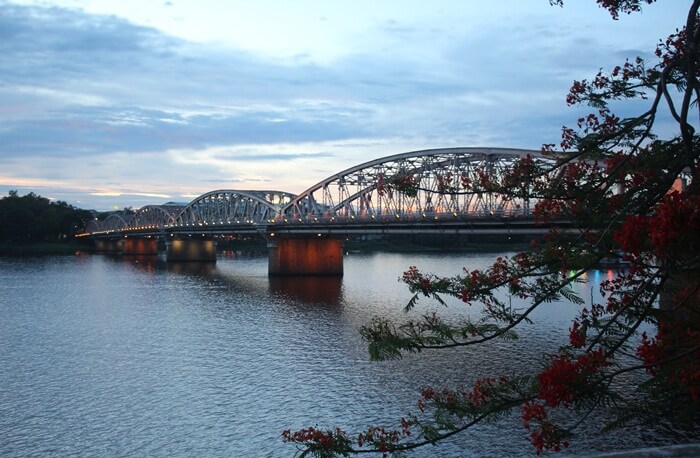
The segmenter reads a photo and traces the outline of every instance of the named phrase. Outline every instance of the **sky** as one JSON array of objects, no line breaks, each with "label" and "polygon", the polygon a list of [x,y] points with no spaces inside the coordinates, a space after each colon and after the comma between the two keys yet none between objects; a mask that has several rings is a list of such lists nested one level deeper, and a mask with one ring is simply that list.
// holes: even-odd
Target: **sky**
[{"label": "sky", "polygon": [[465,146],[539,149],[543,143],[559,143],[562,124],[573,126],[582,108],[567,107],[564,99],[573,80],[593,77],[600,68],[609,69],[639,55],[651,59],[656,44],[684,23],[689,3],[681,0],[664,1],[645,7],[642,14],[624,15],[616,22],[592,0],[567,0],[564,8],[549,5],[548,0],[381,0],[34,0],[0,1],[0,197],[15,189],[22,195],[31,192],[86,209],[105,210],[191,200],[215,189],[302,191],[332,175],[363,162],[398,153],[433,148]]}]

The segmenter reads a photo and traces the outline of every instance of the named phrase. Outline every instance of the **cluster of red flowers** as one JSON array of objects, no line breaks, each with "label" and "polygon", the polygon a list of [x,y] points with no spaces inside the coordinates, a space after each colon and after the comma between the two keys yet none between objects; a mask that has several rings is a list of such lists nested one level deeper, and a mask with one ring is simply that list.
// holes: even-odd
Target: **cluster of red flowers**
[{"label": "cluster of red flowers", "polygon": [[624,223],[619,229],[615,231],[614,236],[615,240],[625,252],[636,255],[639,255],[644,247],[644,243],[648,233],[648,217],[641,215],[630,215],[625,217]]},{"label": "cluster of red flowers", "polygon": [[327,449],[336,448],[347,448],[350,442],[348,436],[342,429],[338,428],[331,430],[324,431],[314,427],[311,427],[292,432],[288,429],[283,431],[282,436],[285,443],[298,443],[310,447],[323,448]]},{"label": "cluster of red flowers", "polygon": [[384,174],[380,173],[377,178],[377,193],[381,196],[385,195],[384,180]]},{"label": "cluster of red flowers", "polygon": [[494,263],[491,268],[489,278],[494,283],[502,283],[508,279],[510,275],[507,262],[503,257],[499,256]]},{"label": "cluster of red flowers", "polygon": [[567,104],[571,106],[581,102],[583,95],[587,93],[588,89],[588,83],[585,79],[581,81],[575,81],[570,89],[566,99]]},{"label": "cluster of red flowers", "polygon": [[449,193],[453,193],[457,191],[457,187],[454,184],[454,177],[452,172],[448,172],[444,175],[437,175],[437,189],[438,193],[443,193],[441,194]]},{"label": "cluster of red flowers", "polygon": [[551,364],[537,376],[538,384],[538,397],[544,401],[548,406],[556,407],[560,405],[569,406],[584,392],[588,390],[593,377],[600,369],[608,365],[608,360],[602,348],[585,353],[575,358],[567,354],[558,354],[554,356]]},{"label": "cluster of red flowers", "polygon": [[584,133],[591,132],[599,132],[603,134],[609,134],[614,132],[619,128],[620,118],[614,115],[607,109],[600,109],[597,115],[592,113],[578,119],[578,127],[584,129]]},{"label": "cluster of red flowers", "polygon": [[675,59],[682,58],[685,53],[686,43],[686,30],[685,27],[683,29],[671,35],[663,42],[659,43],[655,51],[656,56],[662,59],[663,66],[666,67]]},{"label": "cluster of red flowers", "polygon": [[535,206],[533,211],[536,224],[537,223],[545,223],[561,215],[562,209],[562,204],[560,201],[551,199],[542,199],[537,202]]},{"label": "cluster of red flowers", "polygon": [[619,13],[622,12],[629,14],[633,12],[637,12],[641,11],[640,3],[644,2],[650,4],[657,0],[596,0],[599,6],[608,10],[614,20],[619,19]]},{"label": "cluster of red flowers", "polygon": [[496,392],[509,382],[508,377],[502,376],[498,378],[484,378],[476,380],[471,390],[467,391],[457,391],[448,389],[436,390],[430,387],[424,389],[418,402],[418,408],[424,413],[429,404],[434,407],[447,409],[451,413],[461,418],[468,409],[485,405],[492,401]]},{"label": "cluster of red flowers", "polygon": [[509,170],[503,175],[501,185],[502,189],[507,189],[515,194],[527,195],[531,194],[531,189],[538,185],[537,177],[538,167],[535,161],[531,155],[527,155],[514,162]]},{"label": "cluster of red flowers", "polygon": [[409,266],[409,269],[403,273],[402,280],[403,282],[407,283],[411,283],[422,278],[422,275],[416,266]]},{"label": "cluster of red flowers", "polygon": [[[661,324],[658,333],[653,339],[649,339],[645,332],[642,336],[642,341],[636,352],[646,367],[647,372],[654,377],[662,373],[669,382],[677,384],[680,390],[688,393],[695,404],[700,404],[700,352],[697,348],[700,341],[700,331],[678,325]],[[675,360],[672,358],[687,353],[684,357]]]},{"label": "cluster of red flowers", "polygon": [[582,327],[580,322],[576,319],[572,322],[572,327],[568,330],[570,331],[569,338],[570,344],[575,348],[581,348],[585,345],[586,337],[585,329]]},{"label": "cluster of red flowers", "polygon": [[[558,451],[569,446],[568,442],[562,439],[563,437],[562,431],[555,425],[549,421],[545,406],[539,402],[529,401],[522,405],[522,413],[523,423],[526,429],[530,430],[530,442],[535,446],[538,456],[545,449]],[[538,424],[535,428],[532,423]]]},{"label": "cluster of red flowers", "polygon": [[[646,367],[647,372],[655,377],[657,369],[656,364],[664,358],[661,351],[662,346],[658,342],[659,337],[658,335],[652,339],[649,339],[645,331],[642,335],[642,341],[636,351],[637,356],[641,358]],[[660,330],[659,334],[661,334]]]},{"label": "cluster of red flowers", "polygon": [[438,391],[431,387],[429,387],[422,390],[421,397],[418,401],[418,407],[421,412],[424,412],[429,403],[433,404],[433,405],[442,407],[453,408],[463,401],[467,394],[461,392],[445,389]]},{"label": "cluster of red flowers", "polygon": [[[566,433],[548,419],[547,407],[570,406],[586,391],[590,389],[593,376],[602,368],[608,365],[608,359],[601,348],[575,357],[568,354],[559,354],[554,356],[550,365],[537,375],[538,387],[538,401],[527,401],[522,407],[522,415],[524,427],[530,431],[530,441],[535,447],[539,455],[544,449],[559,451],[563,448],[568,447],[568,443],[564,440]],[[583,346],[582,335],[578,322],[574,320],[574,325],[571,330],[571,336],[574,346]]]},{"label": "cluster of red flowers", "polygon": [[700,251],[700,245],[697,240],[697,235],[700,231],[700,197],[683,192],[673,191],[663,197],[652,216],[640,215],[631,215],[626,217],[622,226],[615,231],[614,238],[624,251],[637,255],[646,249],[650,249],[657,258],[664,259],[673,254],[683,259],[683,253]]},{"label": "cluster of red flowers", "polygon": [[415,177],[411,172],[406,174],[402,174],[396,175],[391,178],[389,183],[390,187],[397,191],[412,197],[416,197],[418,190],[418,186],[420,182],[420,177]]},{"label": "cluster of red flowers", "polygon": [[697,237],[700,232],[700,196],[693,195],[683,192],[673,191],[664,197],[654,216],[650,218],[649,225],[650,232],[649,236],[656,255],[664,258],[671,254],[680,255],[691,252],[696,254],[700,248]]},{"label": "cluster of red flowers", "polygon": [[357,440],[358,446],[362,447],[366,443],[370,443],[374,445],[378,451],[384,454],[389,450],[390,445],[398,443],[401,435],[397,430],[388,430],[382,427],[371,427],[364,433],[359,433]]},{"label": "cluster of red flowers", "polygon": [[502,376],[497,379],[495,378],[483,378],[476,381],[471,392],[467,393],[467,397],[473,405],[477,406],[489,401],[492,397],[495,390],[500,386],[508,382],[508,377]]},{"label": "cluster of red flowers", "polygon": [[460,179],[461,186],[466,190],[471,190],[472,188],[472,182],[469,176],[466,172],[462,172]]}]

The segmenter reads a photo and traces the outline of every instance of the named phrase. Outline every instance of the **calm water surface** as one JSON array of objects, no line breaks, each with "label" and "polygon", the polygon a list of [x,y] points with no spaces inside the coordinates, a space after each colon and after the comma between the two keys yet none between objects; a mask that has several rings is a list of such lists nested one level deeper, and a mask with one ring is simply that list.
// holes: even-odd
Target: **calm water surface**
[{"label": "calm water surface", "polygon": [[[380,422],[395,427],[397,420],[414,410],[421,386],[469,383],[478,377],[527,371],[538,363],[538,353],[556,349],[575,311],[569,303],[550,304],[538,311],[538,325],[525,328],[518,343],[495,343],[483,347],[409,355],[400,361],[370,362],[356,329],[376,314],[405,320],[402,309],[410,295],[398,278],[409,265],[446,275],[489,264],[495,255],[409,255],[404,254],[350,254],[345,260],[344,278],[267,278],[267,258],[232,254],[213,265],[167,265],[159,260],[86,256],[0,260],[0,456],[193,456],[292,457],[297,449],[281,442],[280,432],[287,428],[342,426],[352,432]],[[533,454],[517,414],[496,423],[482,425],[452,441],[409,455],[418,457],[525,456]],[[669,443],[680,439],[640,430],[604,437],[584,433],[567,453],[579,453]],[[456,316],[478,312],[458,305],[442,312]],[[591,286],[580,285],[583,297],[590,297]],[[437,308],[426,301],[417,312]],[[590,281],[609,273],[591,272]]]}]

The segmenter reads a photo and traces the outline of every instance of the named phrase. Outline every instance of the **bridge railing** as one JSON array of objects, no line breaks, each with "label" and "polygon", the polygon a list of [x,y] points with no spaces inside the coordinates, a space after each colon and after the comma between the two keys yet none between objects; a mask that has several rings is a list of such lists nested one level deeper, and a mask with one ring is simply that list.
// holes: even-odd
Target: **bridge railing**
[{"label": "bridge railing", "polygon": [[462,212],[421,211],[417,212],[412,211],[356,214],[347,215],[326,213],[321,215],[312,214],[300,215],[278,215],[274,218],[268,220],[266,223],[291,225],[298,224],[331,224],[337,222],[349,224],[364,224],[376,222],[403,222],[448,221],[457,220],[466,221],[470,220],[481,221],[488,219],[492,220],[507,219],[532,219],[531,212],[527,209],[508,209],[475,211],[466,213]]}]

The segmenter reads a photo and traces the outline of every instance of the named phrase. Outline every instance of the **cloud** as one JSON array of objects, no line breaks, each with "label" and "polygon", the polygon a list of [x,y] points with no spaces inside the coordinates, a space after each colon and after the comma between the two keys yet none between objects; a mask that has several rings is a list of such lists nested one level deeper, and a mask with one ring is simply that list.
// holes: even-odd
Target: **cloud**
[{"label": "cloud", "polygon": [[[613,25],[596,6],[567,5],[566,9],[525,6],[523,2],[510,2],[508,8],[482,8],[466,2],[454,12],[431,8],[425,18],[404,10],[395,13],[396,17],[376,16],[347,34],[343,52],[322,61],[304,49],[287,57],[273,57],[237,48],[230,44],[194,43],[116,16],[91,14],[75,9],[0,3],[0,189],[35,186],[72,199],[81,192],[121,194],[113,198],[142,198],[143,194],[176,196],[203,193],[214,187],[263,185],[297,193],[334,173],[370,159],[416,149],[450,146],[501,146],[537,148],[543,143],[557,143],[561,125],[577,118],[577,111],[566,107],[564,97],[573,79],[590,77],[603,65],[614,65],[656,42],[641,43],[634,29],[658,18],[645,16],[635,22],[628,17]],[[609,31],[615,25],[623,31],[611,47]],[[336,23],[339,17],[325,10],[319,14]],[[181,5],[165,1],[159,7],[173,9]],[[119,205],[136,205],[126,200]]]},{"label": "cloud", "polygon": [[307,153],[239,153],[223,154],[215,155],[215,159],[222,160],[241,161],[245,162],[250,161],[260,162],[275,161],[288,161],[300,159],[326,159],[336,157],[332,154],[327,152]]}]

